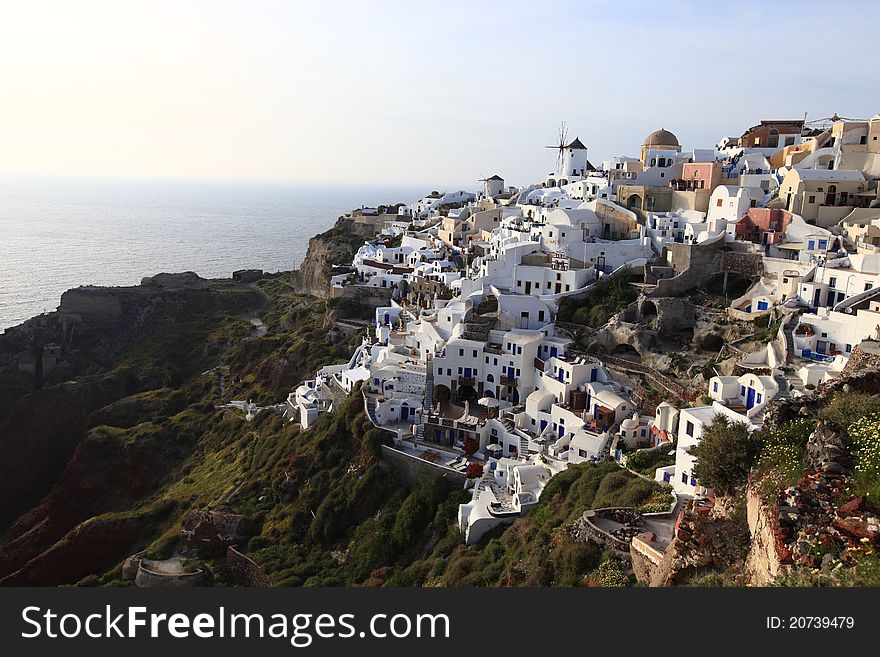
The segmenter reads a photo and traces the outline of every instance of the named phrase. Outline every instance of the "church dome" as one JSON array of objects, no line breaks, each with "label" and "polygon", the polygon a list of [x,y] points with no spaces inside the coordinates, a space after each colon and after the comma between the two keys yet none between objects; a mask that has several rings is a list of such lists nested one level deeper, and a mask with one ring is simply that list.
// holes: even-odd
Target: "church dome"
[{"label": "church dome", "polygon": [[680,147],[680,143],[674,134],[662,128],[653,132],[647,136],[644,142],[643,146],[665,146]]}]

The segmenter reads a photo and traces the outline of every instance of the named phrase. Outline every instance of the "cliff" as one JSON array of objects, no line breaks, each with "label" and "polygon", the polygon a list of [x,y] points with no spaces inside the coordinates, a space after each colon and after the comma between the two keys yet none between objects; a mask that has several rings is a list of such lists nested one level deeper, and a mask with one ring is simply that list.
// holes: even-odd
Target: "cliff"
[{"label": "cliff", "polygon": [[310,239],[306,255],[300,266],[292,275],[294,289],[299,293],[328,299],[330,295],[329,279],[333,274],[333,266],[345,267],[344,271],[349,271],[353,257],[365,240],[373,239],[377,232],[381,231],[385,220],[380,217],[361,217],[341,216],[337,221],[333,228]]}]

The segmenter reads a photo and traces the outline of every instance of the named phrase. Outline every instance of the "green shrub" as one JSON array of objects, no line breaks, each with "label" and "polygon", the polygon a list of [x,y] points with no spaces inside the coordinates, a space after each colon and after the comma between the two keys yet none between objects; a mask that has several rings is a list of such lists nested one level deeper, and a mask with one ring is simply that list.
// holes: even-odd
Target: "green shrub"
[{"label": "green shrub", "polygon": [[733,422],[726,416],[718,415],[709,426],[705,428],[701,442],[690,448],[689,453],[697,458],[693,474],[705,486],[713,488],[719,495],[733,495],[743,488],[747,481],[750,470],[760,452],[762,443],[759,432],[752,432],[744,422]]}]

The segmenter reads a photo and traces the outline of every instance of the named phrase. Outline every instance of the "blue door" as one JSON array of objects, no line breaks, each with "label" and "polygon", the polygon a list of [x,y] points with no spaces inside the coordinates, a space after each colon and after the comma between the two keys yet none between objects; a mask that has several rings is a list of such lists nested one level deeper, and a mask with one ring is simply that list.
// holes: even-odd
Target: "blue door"
[{"label": "blue door", "polygon": [[471,368],[464,368],[464,378],[468,378],[467,379],[471,378],[471,372],[472,372]]},{"label": "blue door", "polygon": [[558,352],[558,351],[557,347],[551,347],[550,350],[550,356],[553,357],[557,356]]},{"label": "blue door", "polygon": [[545,429],[547,425],[547,421],[545,420],[541,420],[540,423],[540,429],[542,433],[544,429]]},{"label": "blue door", "polygon": [[596,368],[591,369],[590,381],[593,382],[597,381],[598,373],[598,369]]},{"label": "blue door", "polygon": [[409,415],[409,410],[408,406],[402,406],[400,411],[401,421],[406,421]]},{"label": "blue door", "polygon": [[755,392],[756,392],[754,388],[748,387],[746,408],[751,409],[755,404]]},{"label": "blue door", "polygon": [[558,374],[558,379],[561,383],[562,382],[564,381],[564,371],[561,369],[559,369]]},{"label": "blue door", "polygon": [[768,308],[768,302],[764,301],[759,301],[758,304],[758,310],[760,311],[767,310]]}]

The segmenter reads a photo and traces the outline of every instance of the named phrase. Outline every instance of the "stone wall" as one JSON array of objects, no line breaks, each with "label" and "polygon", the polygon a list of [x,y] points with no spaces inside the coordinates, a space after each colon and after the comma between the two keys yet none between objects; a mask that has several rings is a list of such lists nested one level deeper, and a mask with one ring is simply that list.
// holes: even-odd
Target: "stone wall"
[{"label": "stone wall", "polygon": [[634,538],[630,545],[630,556],[635,577],[638,582],[645,585],[649,585],[656,575],[663,558],[663,554],[649,545],[644,539],[654,535],[648,533],[648,536],[640,535]]},{"label": "stone wall", "polygon": [[667,259],[672,266],[675,276],[656,280],[657,288],[650,293],[650,297],[679,296],[690,290],[703,284],[716,274],[738,274],[750,280],[757,279],[763,273],[762,255],[758,253],[722,250],[725,245],[724,239],[714,239],[700,244],[671,243],[665,246]]},{"label": "stone wall", "polygon": [[156,572],[151,570],[140,563],[135,580],[136,586],[144,588],[162,587],[165,588],[185,588],[197,586],[202,583],[204,575],[202,570],[193,573],[177,574],[168,574]]},{"label": "stone wall", "polygon": [[768,586],[780,573],[782,568],[776,550],[772,522],[771,511],[763,504],[757,491],[751,485],[747,492],[747,517],[751,538],[751,547],[746,562],[746,570],[749,575],[751,584],[758,586]]},{"label": "stone wall", "polygon": [[845,377],[865,369],[876,369],[880,368],[880,343],[873,340],[865,340],[855,347],[841,374]]},{"label": "stone wall", "polygon": [[226,565],[229,572],[234,581],[241,586],[250,587],[269,587],[272,585],[271,580],[264,570],[252,560],[237,550],[232,545],[227,549],[226,560]]},{"label": "stone wall", "polygon": [[339,298],[348,299],[357,302],[359,305],[377,307],[390,305],[393,293],[395,288],[384,288],[375,286],[363,285],[348,285],[341,288],[330,288],[329,296],[335,299]]},{"label": "stone wall", "polygon": [[426,475],[432,477],[442,477],[458,485],[463,485],[467,479],[466,474],[441,465],[429,462],[386,445],[382,445],[383,459],[397,470],[406,483],[415,484],[419,478]]}]

